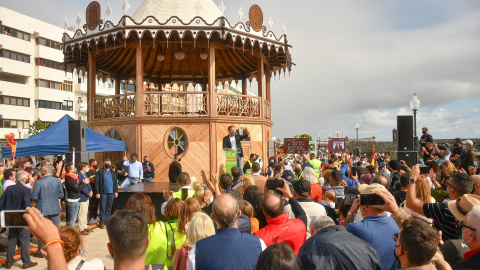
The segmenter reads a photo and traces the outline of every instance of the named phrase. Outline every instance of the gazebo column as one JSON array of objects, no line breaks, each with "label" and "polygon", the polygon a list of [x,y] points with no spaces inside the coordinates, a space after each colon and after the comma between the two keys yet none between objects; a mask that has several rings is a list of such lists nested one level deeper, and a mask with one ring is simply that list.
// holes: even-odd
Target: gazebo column
[{"label": "gazebo column", "polygon": [[[208,80],[209,110],[209,114],[211,118],[217,115],[217,98],[216,93],[215,62],[215,44],[210,43],[209,51],[208,64]],[[212,172],[216,173],[218,169],[217,166],[218,165],[217,160],[217,127],[215,122],[210,121],[209,125],[209,129],[210,151],[210,176],[211,178]]]},{"label": "gazebo column", "polygon": [[243,77],[242,80],[242,95],[247,95],[247,81],[246,77]]},{"label": "gazebo column", "polygon": [[[143,76],[144,66],[142,62],[142,48],[140,43],[136,49],[136,79],[135,84],[136,82],[135,105],[135,117],[143,117],[144,113],[143,102],[143,80],[144,82]],[[139,158],[143,157],[142,152],[142,124],[140,123],[136,125],[136,152]]]},{"label": "gazebo column", "polygon": [[259,101],[260,119],[264,119],[264,96],[265,84],[264,67],[264,63],[263,56],[261,53],[258,62],[257,78],[258,86],[258,91]]},{"label": "gazebo column", "polygon": [[271,96],[270,89],[271,75],[271,71],[267,71],[265,76],[266,78],[265,77],[266,83],[266,99],[270,104],[271,102]]},{"label": "gazebo column", "polygon": [[119,95],[121,93],[120,88],[120,80],[119,76],[118,76],[114,78],[115,80],[115,95]]},{"label": "gazebo column", "polygon": [[95,52],[91,51],[88,55],[88,64],[87,85],[87,121],[95,120],[94,119],[94,111],[95,103],[94,99],[96,95],[96,65]]}]

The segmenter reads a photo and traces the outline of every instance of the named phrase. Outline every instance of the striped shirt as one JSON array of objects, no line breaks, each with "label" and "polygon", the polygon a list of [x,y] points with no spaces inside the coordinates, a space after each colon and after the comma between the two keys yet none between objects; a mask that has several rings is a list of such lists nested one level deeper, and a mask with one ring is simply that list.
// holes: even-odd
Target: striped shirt
[{"label": "striped shirt", "polygon": [[447,203],[425,203],[423,206],[423,210],[426,217],[433,219],[435,229],[442,231],[442,238],[445,242],[450,239],[457,239],[461,238],[461,230],[457,226],[456,218],[453,215],[448,208]]}]

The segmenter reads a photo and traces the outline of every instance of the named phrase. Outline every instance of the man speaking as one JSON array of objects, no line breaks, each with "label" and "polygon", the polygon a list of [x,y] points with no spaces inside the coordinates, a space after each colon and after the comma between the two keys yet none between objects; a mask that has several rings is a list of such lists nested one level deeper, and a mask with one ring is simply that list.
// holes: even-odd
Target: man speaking
[{"label": "man speaking", "polygon": [[244,134],[240,136],[240,135],[236,134],[236,131],[234,126],[229,126],[228,129],[229,134],[223,138],[223,149],[225,150],[229,149],[236,150],[237,152],[237,166],[240,167],[241,171],[243,172],[242,158],[243,156],[243,150],[241,146],[241,141],[244,140],[249,137],[249,133],[247,128],[244,129]]}]

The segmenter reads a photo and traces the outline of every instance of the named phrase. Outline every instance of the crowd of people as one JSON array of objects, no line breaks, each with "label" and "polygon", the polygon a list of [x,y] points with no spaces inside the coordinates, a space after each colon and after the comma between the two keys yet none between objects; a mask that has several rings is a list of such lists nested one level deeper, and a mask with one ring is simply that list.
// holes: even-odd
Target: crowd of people
[{"label": "crowd of people", "polygon": [[[17,228],[9,228],[6,268],[13,266],[16,247],[20,245],[24,269],[35,266],[28,253],[31,232],[39,241],[37,257],[47,256],[49,269],[105,269],[101,259],[85,260],[82,236],[92,233],[88,226],[88,220],[95,222],[98,214],[98,227],[107,231],[109,242],[106,247],[113,258],[115,269],[416,269],[480,269],[480,172],[475,148],[470,140],[455,139],[455,148],[437,146],[425,128],[420,154],[425,165],[408,166],[404,161],[391,160],[387,155],[377,154],[370,160],[359,151],[327,155],[301,155],[292,159],[280,157],[268,159],[268,170],[263,172],[257,155],[250,156],[246,166],[235,166],[229,172],[209,175],[203,170],[201,180],[195,181],[179,166],[180,157],[175,156],[175,180],[179,187],[177,191],[163,191],[164,204],[155,205],[148,194],[136,193],[130,196],[124,209],[118,209],[112,214],[112,205],[120,190],[130,185],[152,180],[156,171],[146,156],[143,165],[134,153],[113,167],[110,159],[105,159],[101,167],[93,160],[76,166],[59,161],[53,164],[45,161],[24,166],[17,172],[12,168],[0,168],[3,174],[0,210],[27,209],[28,230]],[[66,226],[59,229],[60,199],[65,201],[68,211]],[[241,139],[232,136],[233,146]],[[156,208],[160,208],[161,215],[157,216]]]}]

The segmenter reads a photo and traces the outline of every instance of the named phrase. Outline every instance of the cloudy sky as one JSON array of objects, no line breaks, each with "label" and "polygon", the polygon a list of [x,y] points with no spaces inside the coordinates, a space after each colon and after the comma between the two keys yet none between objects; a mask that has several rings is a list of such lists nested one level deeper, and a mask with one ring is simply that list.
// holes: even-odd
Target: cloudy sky
[{"label": "cloudy sky", "polygon": [[[396,115],[412,115],[409,103],[415,92],[422,104],[417,115],[417,130],[426,125],[434,138],[480,137],[480,0],[443,1],[437,0],[394,0],[390,1],[376,0],[339,1],[325,0],[287,1],[283,0],[245,1],[223,0],[226,7],[225,15],[230,22],[238,21],[237,12],[240,5],[246,14],[252,4],[259,4],[264,14],[264,26],[270,16],[274,22],[273,31],[282,34],[281,24],[285,22],[289,41],[293,46],[291,53],[296,65],[289,76],[278,78],[272,84],[273,135],[280,138],[306,133],[314,137],[335,136],[338,129],[340,136],[355,137],[355,122],[360,122],[359,138],[375,136],[379,140],[392,140],[392,129],[396,127]],[[78,11],[84,17],[86,7],[90,1],[82,0],[24,0],[10,1],[2,0],[0,5],[62,27],[66,16],[70,26],[74,25]],[[111,18],[116,21],[123,15],[122,0],[99,0],[103,14],[109,2],[113,10]],[[132,15],[142,0],[129,0],[131,7],[128,14]],[[213,0],[219,6],[220,0]]]}]

